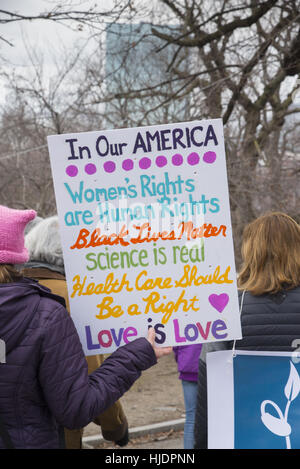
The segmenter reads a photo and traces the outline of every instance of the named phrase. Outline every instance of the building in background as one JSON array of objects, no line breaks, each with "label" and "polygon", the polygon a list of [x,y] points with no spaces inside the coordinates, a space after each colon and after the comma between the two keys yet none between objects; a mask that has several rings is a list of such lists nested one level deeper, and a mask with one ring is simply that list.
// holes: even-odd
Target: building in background
[{"label": "building in background", "polygon": [[[151,33],[152,24],[144,23],[134,24],[114,23],[108,25],[106,31],[106,90],[110,98],[106,104],[106,127],[127,127],[158,124],[172,122],[180,122],[188,119],[188,101],[186,97],[178,99],[178,94],[180,90],[180,84],[179,73],[188,70],[188,59],[179,51],[177,45],[169,45],[165,48],[163,41]],[[154,26],[157,30],[168,32],[174,27],[168,26]]]}]

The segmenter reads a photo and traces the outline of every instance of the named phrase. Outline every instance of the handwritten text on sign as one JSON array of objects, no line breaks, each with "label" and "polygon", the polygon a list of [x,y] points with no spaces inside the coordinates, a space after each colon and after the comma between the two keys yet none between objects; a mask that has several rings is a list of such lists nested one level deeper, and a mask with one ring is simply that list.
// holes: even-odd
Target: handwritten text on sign
[{"label": "handwritten text on sign", "polygon": [[108,353],[137,337],[145,336],[149,325],[154,325],[156,332],[156,340],[159,345],[179,345],[237,338],[241,337],[236,284],[222,123],[220,119],[157,126],[50,136],[48,142],[55,189],[72,317],[77,328],[86,354]]}]

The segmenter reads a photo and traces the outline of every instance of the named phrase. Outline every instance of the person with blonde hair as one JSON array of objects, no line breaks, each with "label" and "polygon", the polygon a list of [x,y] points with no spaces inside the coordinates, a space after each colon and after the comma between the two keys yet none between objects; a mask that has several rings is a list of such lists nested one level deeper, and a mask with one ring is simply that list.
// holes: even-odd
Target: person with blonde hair
[{"label": "person with blonde hair", "polygon": [[5,362],[0,364],[0,448],[33,449],[54,449],[62,447],[63,427],[71,429],[82,428],[111,406],[127,391],[140,375],[142,371],[154,365],[159,357],[166,353],[170,353],[171,349],[158,349],[155,345],[155,328],[149,328],[147,338],[139,338],[119,348],[107,358],[103,364],[89,375],[87,364],[75,325],[66,310],[64,299],[38,283],[36,280],[23,277],[15,266],[20,266],[29,260],[28,252],[24,244],[24,231],[26,226],[37,214],[32,210],[16,210],[0,205],[0,337],[5,345]]},{"label": "person with blonde hair", "polygon": [[[246,226],[244,230],[241,250],[243,263],[238,278],[239,298],[241,310],[242,339],[236,342],[236,349],[258,351],[294,351],[295,340],[300,338],[300,228],[297,222],[285,213],[277,212],[271,212],[261,216]],[[206,377],[206,353],[222,349],[232,349],[232,341],[219,343],[205,344],[202,348],[199,362],[198,389],[195,431],[195,448],[207,448],[207,400]]]},{"label": "person with blonde hair", "polygon": [[242,252],[243,264],[238,279],[238,285],[240,290],[246,290],[256,296],[266,294],[275,294],[298,287],[300,283],[300,232],[299,225],[290,217],[283,213],[276,212],[264,215],[255,220],[246,227],[243,234]]}]

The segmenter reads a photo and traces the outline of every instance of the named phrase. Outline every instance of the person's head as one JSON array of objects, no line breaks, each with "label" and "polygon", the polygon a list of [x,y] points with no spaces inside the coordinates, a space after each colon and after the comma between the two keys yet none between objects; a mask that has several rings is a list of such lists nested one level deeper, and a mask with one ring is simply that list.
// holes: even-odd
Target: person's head
[{"label": "person's head", "polygon": [[238,284],[239,288],[250,292],[255,295],[260,295],[266,293],[276,293],[285,288],[290,289],[300,285],[300,226],[292,218],[285,214],[280,212],[273,212],[264,215],[255,220],[245,227],[243,235],[242,250],[243,265],[238,278]]},{"label": "person's head", "polygon": [[28,223],[35,218],[36,214],[35,210],[19,210],[13,209],[0,205],[0,283],[7,283],[13,281],[20,276],[14,265],[20,265],[28,261],[29,255],[24,243],[24,231]]},{"label": "person's head", "polygon": [[25,238],[25,244],[30,256],[30,261],[36,261],[45,263],[62,268],[64,264],[63,259],[62,249],[59,231],[58,216],[53,216],[44,219],[31,229]]}]

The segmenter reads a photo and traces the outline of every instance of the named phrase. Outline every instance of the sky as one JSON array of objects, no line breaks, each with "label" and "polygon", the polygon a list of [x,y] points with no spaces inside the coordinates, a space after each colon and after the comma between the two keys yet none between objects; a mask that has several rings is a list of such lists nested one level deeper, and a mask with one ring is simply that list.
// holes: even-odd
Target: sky
[{"label": "sky", "polygon": [[[64,45],[68,48],[79,42],[83,43],[88,35],[88,31],[87,26],[84,26],[82,31],[78,31],[78,22],[68,22],[66,26],[53,21],[39,20],[32,21],[21,21],[13,22],[1,25],[1,30],[0,35],[13,44],[13,47],[0,39],[0,58],[4,59],[1,64],[2,69],[8,63],[15,68],[22,67],[28,67],[28,60],[25,43],[31,49],[43,55],[43,59],[44,65],[49,67],[49,73],[51,73],[54,57],[60,57]],[[58,0],[0,0],[0,9],[16,12],[26,15],[37,15],[51,10],[55,6],[60,3],[65,7],[71,5],[78,10],[84,10],[94,6],[101,11],[108,9],[112,6],[113,0],[64,0],[61,2]],[[0,77],[0,103],[3,103],[6,92]],[[156,11],[156,0],[147,0],[150,7]]]},{"label": "sky", "polygon": [[[52,21],[38,20],[32,21],[20,21],[8,23],[1,26],[1,36],[14,45],[12,46],[3,41],[0,41],[0,57],[5,60],[1,65],[2,70],[10,70],[10,67],[19,68],[29,68],[26,46],[34,51],[43,55],[44,64],[48,69],[50,74],[54,58],[59,56],[60,51],[65,46],[70,47],[78,41],[84,40],[85,30],[79,32],[77,23],[69,23],[68,27]],[[0,0],[0,9],[16,12],[26,15],[36,15],[51,10],[55,4],[59,3],[58,0]],[[87,8],[91,5],[96,5],[91,0],[85,1],[76,1],[77,8],[81,10]],[[6,90],[0,77],[0,104],[5,101]],[[107,0],[102,0],[97,2],[98,7],[102,8],[103,4],[108,5]],[[64,1],[64,5],[70,2]],[[71,0],[73,4],[76,2]]]},{"label": "sky", "polygon": [[[65,26],[61,25],[56,22],[41,20],[35,20],[33,21],[27,21],[13,22],[2,25],[1,30],[2,36],[13,44],[13,48],[2,41],[0,45],[1,54],[8,58],[16,65],[21,65],[25,63],[24,58],[24,39],[37,48],[44,51],[52,51],[59,47],[61,43],[69,45],[72,44],[72,41],[77,40],[82,33]],[[25,15],[35,15],[47,11],[52,8],[57,1],[53,2],[48,0],[0,0],[1,9],[6,10],[19,12]],[[93,2],[89,1],[82,3],[88,5]]]}]

